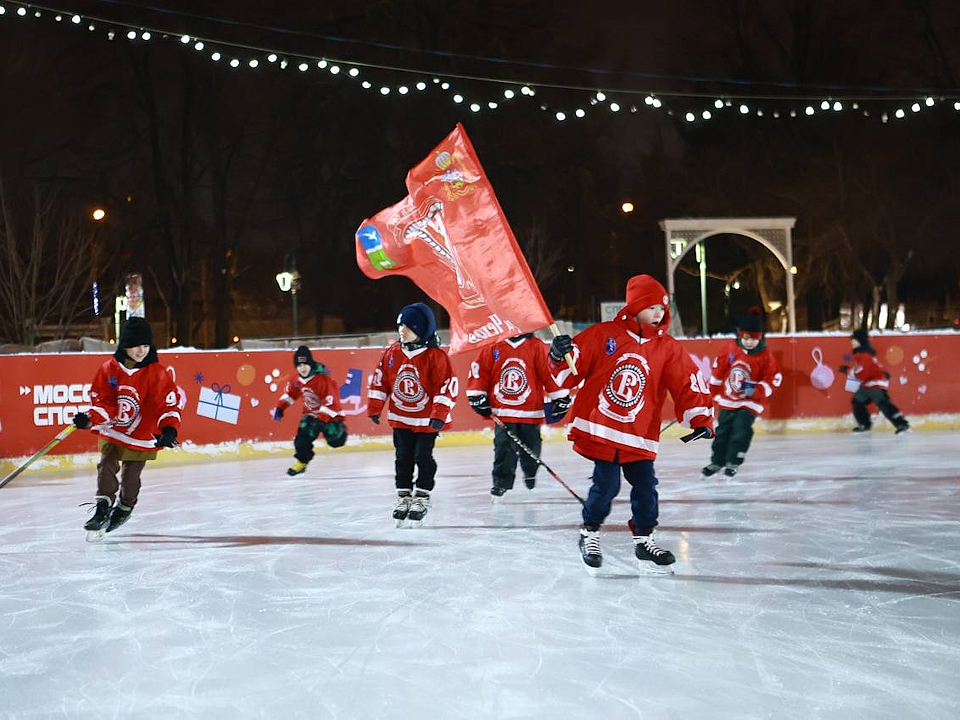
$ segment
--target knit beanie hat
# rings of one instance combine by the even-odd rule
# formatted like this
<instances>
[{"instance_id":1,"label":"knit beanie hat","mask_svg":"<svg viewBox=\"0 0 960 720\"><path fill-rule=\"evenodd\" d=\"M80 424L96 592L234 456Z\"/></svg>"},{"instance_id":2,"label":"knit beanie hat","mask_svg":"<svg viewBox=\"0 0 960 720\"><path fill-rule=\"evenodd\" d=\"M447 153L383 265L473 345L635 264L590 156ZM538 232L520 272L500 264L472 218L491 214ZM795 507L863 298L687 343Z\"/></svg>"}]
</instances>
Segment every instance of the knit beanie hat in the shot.
<instances>
[{"instance_id":1,"label":"knit beanie hat","mask_svg":"<svg viewBox=\"0 0 960 720\"><path fill-rule=\"evenodd\" d=\"M762 338L764 334L764 322L761 310L755 307L750 309L749 313L741 318L737 321L738 335L752 337L758 339Z\"/></svg>"},{"instance_id":2,"label":"knit beanie hat","mask_svg":"<svg viewBox=\"0 0 960 720\"><path fill-rule=\"evenodd\" d=\"M423 303L415 303L402 308L397 319L397 325L404 325L416 334L420 343L427 343L436 332L436 322L434 314L430 307Z\"/></svg>"},{"instance_id":3,"label":"knit beanie hat","mask_svg":"<svg viewBox=\"0 0 960 720\"><path fill-rule=\"evenodd\" d=\"M121 329L118 345L118 349L121 350L142 345L153 346L153 337L152 330L148 322L144 318L138 317L129 317L124 323Z\"/></svg>"},{"instance_id":4,"label":"knit beanie hat","mask_svg":"<svg viewBox=\"0 0 960 720\"><path fill-rule=\"evenodd\" d=\"M307 364L314 367L315 362L308 347L304 345L300 345L296 350L294 354L293 361L294 366L301 364Z\"/></svg>"},{"instance_id":5,"label":"knit beanie hat","mask_svg":"<svg viewBox=\"0 0 960 720\"><path fill-rule=\"evenodd\" d=\"M868 329L860 328L851 333L851 338L856 340L859 345L858 351L866 352L872 355L877 354L871 344Z\"/></svg>"},{"instance_id":6,"label":"knit beanie hat","mask_svg":"<svg viewBox=\"0 0 960 720\"><path fill-rule=\"evenodd\" d=\"M625 312L631 316L635 316L643 310L653 305L664 305L665 315L659 325L664 328L669 327L670 322L669 297L663 285L651 276L643 274L634 276L628 280L626 288L626 301Z\"/></svg>"}]
</instances>

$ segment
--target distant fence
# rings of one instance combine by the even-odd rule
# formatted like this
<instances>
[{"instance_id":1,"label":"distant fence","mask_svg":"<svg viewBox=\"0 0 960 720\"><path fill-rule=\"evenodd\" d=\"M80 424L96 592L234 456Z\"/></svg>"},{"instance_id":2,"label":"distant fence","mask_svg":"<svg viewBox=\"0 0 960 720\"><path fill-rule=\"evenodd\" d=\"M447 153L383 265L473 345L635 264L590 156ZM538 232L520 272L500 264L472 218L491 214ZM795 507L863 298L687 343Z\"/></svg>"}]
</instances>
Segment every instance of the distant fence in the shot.
<instances>
[{"instance_id":1,"label":"distant fence","mask_svg":"<svg viewBox=\"0 0 960 720\"><path fill-rule=\"evenodd\" d=\"M182 438L200 444L245 441L290 440L295 433L299 412L291 411L277 424L268 416L294 369L290 349L271 350L161 351L161 361L173 369L184 400ZM42 354L0 355L0 457L25 457L41 447L89 401L89 383L107 354L79 353ZM917 415L960 414L960 334L948 332L877 336L873 339L880 358L891 372L891 396L909 418ZM768 343L783 371L784 383L772 400L768 419L840 418L850 413L850 396L837 369L851 349L847 335L768 336ZM382 353L382 347L314 349L314 356L328 366L341 387L341 396L351 434L386 435L390 428L374 425L365 416L367 382ZM682 341L703 372L728 338ZM462 391L453 415L452 430L476 430L490 425L471 412ZM55 449L61 453L92 452L96 445L90 433L75 433ZM464 388L471 355L454 356L453 366Z\"/></svg>"}]
</instances>

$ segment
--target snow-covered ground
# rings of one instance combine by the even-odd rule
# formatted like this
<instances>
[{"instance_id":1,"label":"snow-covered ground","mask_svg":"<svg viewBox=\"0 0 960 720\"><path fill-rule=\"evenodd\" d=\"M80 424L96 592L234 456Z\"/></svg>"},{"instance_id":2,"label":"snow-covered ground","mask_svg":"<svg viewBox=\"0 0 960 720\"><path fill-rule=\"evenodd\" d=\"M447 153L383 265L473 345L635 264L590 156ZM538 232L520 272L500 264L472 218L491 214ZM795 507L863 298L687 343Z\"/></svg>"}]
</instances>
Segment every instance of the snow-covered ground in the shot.
<instances>
[{"instance_id":1,"label":"snow-covered ground","mask_svg":"<svg viewBox=\"0 0 960 720\"><path fill-rule=\"evenodd\" d=\"M960 712L960 473L956 432L920 432L904 436L840 434L759 435L735 480L698 479L709 448L665 440L657 465L661 495L660 543L679 556L673 577L641 576L633 562L625 487L601 535L606 563L596 576L589 575L576 550L580 504L543 470L533 492L519 485L500 507L489 504L490 446L441 447L434 506L421 530L393 527L392 450L323 453L302 477L286 477L287 457L147 467L139 506L127 524L98 544L84 543L85 502L94 495L93 471L25 473L0 491L0 717L266 718L957 718ZM591 467L561 440L544 445L544 460L583 497Z\"/></svg>"}]
</instances>

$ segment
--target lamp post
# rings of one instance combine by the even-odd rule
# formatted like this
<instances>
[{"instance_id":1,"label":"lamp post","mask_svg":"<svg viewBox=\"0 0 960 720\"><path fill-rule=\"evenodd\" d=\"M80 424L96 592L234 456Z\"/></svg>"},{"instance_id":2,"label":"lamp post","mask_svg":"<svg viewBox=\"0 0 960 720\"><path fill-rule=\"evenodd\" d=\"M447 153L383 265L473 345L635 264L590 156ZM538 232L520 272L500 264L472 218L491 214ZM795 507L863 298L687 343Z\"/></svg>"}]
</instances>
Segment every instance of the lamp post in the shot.
<instances>
[{"instance_id":1,"label":"lamp post","mask_svg":"<svg viewBox=\"0 0 960 720\"><path fill-rule=\"evenodd\" d=\"M299 337L297 296L297 291L300 285L300 276L296 268L296 262L294 257L288 255L285 259L285 265L288 269L276 275L276 281L281 291L291 293L293 320L293 338Z\"/></svg>"}]
</instances>

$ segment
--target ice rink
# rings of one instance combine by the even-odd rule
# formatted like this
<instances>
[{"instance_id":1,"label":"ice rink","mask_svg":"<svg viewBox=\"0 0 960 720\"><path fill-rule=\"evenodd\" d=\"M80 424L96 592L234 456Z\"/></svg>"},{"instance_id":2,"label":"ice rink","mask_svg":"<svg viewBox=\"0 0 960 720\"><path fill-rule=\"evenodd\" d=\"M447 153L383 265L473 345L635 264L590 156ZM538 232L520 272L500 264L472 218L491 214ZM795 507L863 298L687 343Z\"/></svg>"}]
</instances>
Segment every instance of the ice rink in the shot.
<instances>
[{"instance_id":1,"label":"ice rink","mask_svg":"<svg viewBox=\"0 0 960 720\"><path fill-rule=\"evenodd\" d=\"M490 445L437 448L439 470L433 508L422 529L396 529L391 519L393 451L324 452L300 478L286 477L286 457L185 466L148 465L138 508L127 524L98 544L85 543L82 527L95 487L93 474L28 472L0 491L0 716L7 718L574 718L960 718L960 465L956 432L918 432L899 437L879 432L872 435L830 434L759 435L736 479L698 479L709 445L687 446L665 438L657 464L661 497L659 542L678 556L673 577L642 576L633 561L625 486L600 537L606 560L598 575L590 576L578 553L579 503L543 470L533 492L520 485L497 507L489 502ZM591 467L562 440L545 444L543 459L583 497Z\"/></svg>"}]
</instances>

